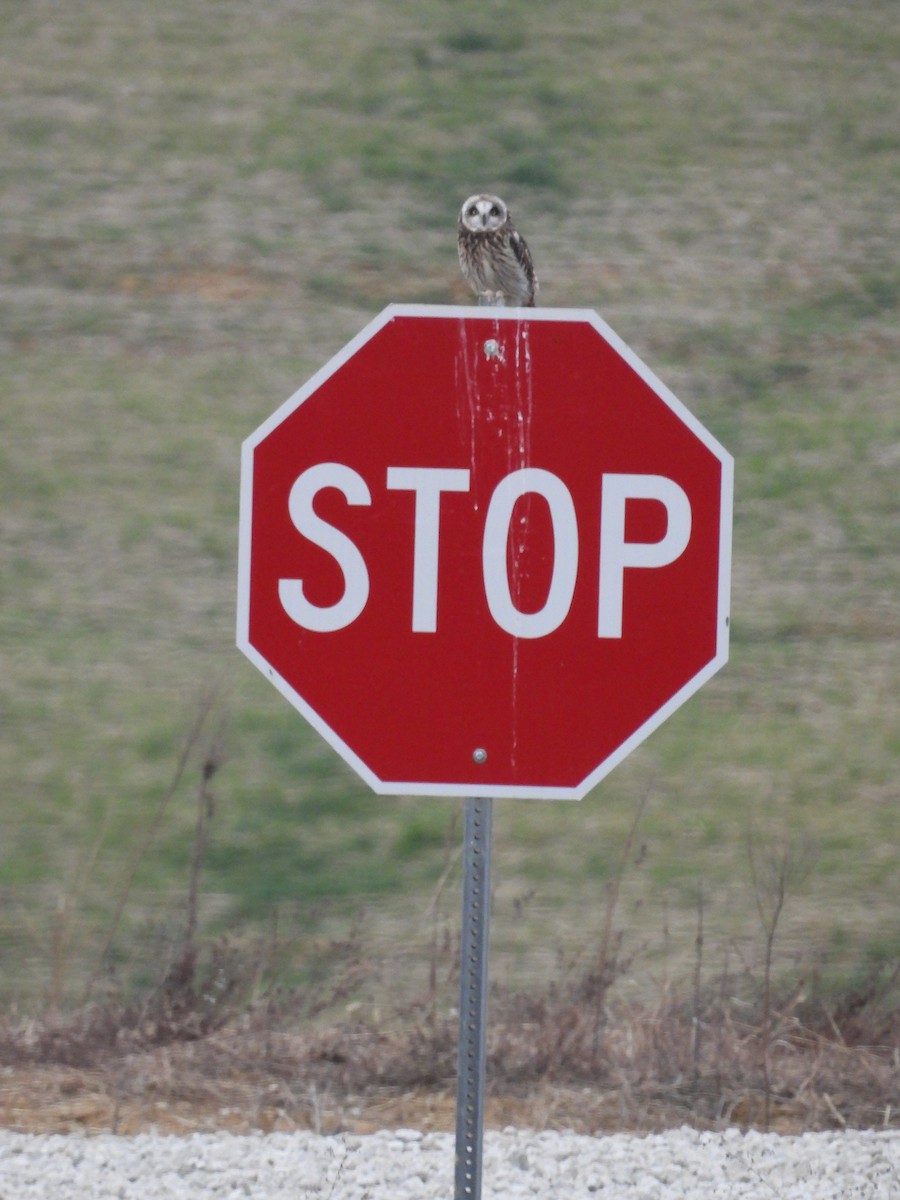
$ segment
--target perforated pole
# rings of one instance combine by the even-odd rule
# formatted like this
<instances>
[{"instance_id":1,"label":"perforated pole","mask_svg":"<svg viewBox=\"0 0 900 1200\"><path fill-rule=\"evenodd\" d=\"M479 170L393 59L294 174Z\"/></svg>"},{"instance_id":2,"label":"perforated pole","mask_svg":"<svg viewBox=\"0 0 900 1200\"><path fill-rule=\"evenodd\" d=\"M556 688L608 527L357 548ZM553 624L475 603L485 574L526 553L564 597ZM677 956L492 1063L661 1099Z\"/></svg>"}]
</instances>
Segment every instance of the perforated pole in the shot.
<instances>
[{"instance_id":1,"label":"perforated pole","mask_svg":"<svg viewBox=\"0 0 900 1200\"><path fill-rule=\"evenodd\" d=\"M455 1200L481 1200L484 1112L487 988L492 832L492 799L472 798L466 801L464 837L464 872L462 913L455 1172ZM503 295L479 294L478 306L506 307ZM484 762L485 751L475 750L475 761Z\"/></svg>"},{"instance_id":2,"label":"perforated pole","mask_svg":"<svg viewBox=\"0 0 900 1200\"><path fill-rule=\"evenodd\" d=\"M484 1108L488 946L492 833L492 803L490 799L474 798L466 800L464 842L464 870L461 949L455 1184L455 1200L481 1200Z\"/></svg>"}]
</instances>

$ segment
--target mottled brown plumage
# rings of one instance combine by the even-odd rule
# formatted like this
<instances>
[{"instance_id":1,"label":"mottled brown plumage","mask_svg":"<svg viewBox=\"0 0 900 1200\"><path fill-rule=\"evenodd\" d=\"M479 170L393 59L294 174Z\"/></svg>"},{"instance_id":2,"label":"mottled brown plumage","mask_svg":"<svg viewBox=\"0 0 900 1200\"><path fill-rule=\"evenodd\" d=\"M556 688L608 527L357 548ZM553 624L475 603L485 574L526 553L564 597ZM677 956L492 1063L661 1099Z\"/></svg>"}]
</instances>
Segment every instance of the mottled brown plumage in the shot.
<instances>
[{"instance_id":1,"label":"mottled brown plumage","mask_svg":"<svg viewBox=\"0 0 900 1200\"><path fill-rule=\"evenodd\" d=\"M458 253L462 273L476 294L491 303L501 301L508 306L534 306L538 283L528 246L512 224L506 204L499 197L489 194L477 194L468 198L461 208L458 223Z\"/></svg>"}]
</instances>

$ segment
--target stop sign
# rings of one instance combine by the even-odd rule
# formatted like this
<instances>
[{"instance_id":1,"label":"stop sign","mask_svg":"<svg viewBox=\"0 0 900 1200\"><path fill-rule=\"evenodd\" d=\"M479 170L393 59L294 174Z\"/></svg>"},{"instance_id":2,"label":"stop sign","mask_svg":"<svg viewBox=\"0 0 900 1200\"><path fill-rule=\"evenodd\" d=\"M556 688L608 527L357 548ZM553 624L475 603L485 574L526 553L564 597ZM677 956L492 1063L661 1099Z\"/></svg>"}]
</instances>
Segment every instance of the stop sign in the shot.
<instances>
[{"instance_id":1,"label":"stop sign","mask_svg":"<svg viewBox=\"0 0 900 1200\"><path fill-rule=\"evenodd\" d=\"M394 305L386 309L244 442L242 465L238 646L378 793L581 798L727 660L733 462L728 453L592 311Z\"/></svg>"}]
</instances>

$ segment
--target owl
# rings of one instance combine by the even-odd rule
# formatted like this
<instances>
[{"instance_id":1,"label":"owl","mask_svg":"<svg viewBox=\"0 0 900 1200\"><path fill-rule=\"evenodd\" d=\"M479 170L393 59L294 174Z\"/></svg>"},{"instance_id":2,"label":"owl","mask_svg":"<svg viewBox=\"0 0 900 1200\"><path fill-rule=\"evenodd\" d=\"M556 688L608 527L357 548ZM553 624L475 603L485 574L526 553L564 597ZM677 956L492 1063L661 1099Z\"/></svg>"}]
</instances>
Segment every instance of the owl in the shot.
<instances>
[{"instance_id":1,"label":"owl","mask_svg":"<svg viewBox=\"0 0 900 1200\"><path fill-rule=\"evenodd\" d=\"M526 243L514 227L506 205L499 197L489 194L477 194L467 198L460 211L458 225L458 252L462 274L482 302L529 307L534 306L538 284L531 256Z\"/></svg>"}]
</instances>

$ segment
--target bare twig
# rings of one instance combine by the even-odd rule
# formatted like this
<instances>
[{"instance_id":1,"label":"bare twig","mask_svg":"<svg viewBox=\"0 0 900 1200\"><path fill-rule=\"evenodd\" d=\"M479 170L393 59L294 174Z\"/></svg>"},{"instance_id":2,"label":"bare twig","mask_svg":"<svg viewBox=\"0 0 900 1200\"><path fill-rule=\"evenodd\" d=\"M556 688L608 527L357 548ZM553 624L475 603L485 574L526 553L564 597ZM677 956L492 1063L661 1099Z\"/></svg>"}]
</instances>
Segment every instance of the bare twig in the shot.
<instances>
[{"instance_id":1,"label":"bare twig","mask_svg":"<svg viewBox=\"0 0 900 1200\"><path fill-rule=\"evenodd\" d=\"M200 877L208 839L208 826L215 810L215 802L210 786L224 759L223 747L225 723L224 718L220 723L210 743L204 759L198 790L198 807L187 901L187 913L184 940L185 952L191 951L194 945L197 927Z\"/></svg>"},{"instance_id":2,"label":"bare twig","mask_svg":"<svg viewBox=\"0 0 900 1200\"><path fill-rule=\"evenodd\" d=\"M62 998L70 941L70 926L78 900L87 880L91 876L105 838L108 821L108 808L100 829L88 854L78 870L75 882L59 905L55 913L51 941L51 981L46 1006L48 1015L58 1009Z\"/></svg>"},{"instance_id":3,"label":"bare twig","mask_svg":"<svg viewBox=\"0 0 900 1200\"><path fill-rule=\"evenodd\" d=\"M600 942L596 962L596 972L599 979L605 978L610 962L613 937L613 927L625 871L632 852L638 828L651 792L647 789L639 801L608 891Z\"/></svg>"},{"instance_id":4,"label":"bare twig","mask_svg":"<svg viewBox=\"0 0 900 1200\"><path fill-rule=\"evenodd\" d=\"M770 1125L772 1092L770 1074L770 1059L772 1024L772 974L775 938L789 889L803 879L812 866L812 855L808 845L800 854L792 844L785 847L779 853L771 852L767 864L767 885L763 880L758 866L754 835L751 829L748 838L748 855L756 905L764 935L763 1004L761 1035L761 1064L764 1093L764 1108L763 1129L768 1132Z\"/></svg>"},{"instance_id":5,"label":"bare twig","mask_svg":"<svg viewBox=\"0 0 900 1200\"><path fill-rule=\"evenodd\" d=\"M440 901L447 883L462 853L463 848L457 835L459 816L459 809L455 809L450 822L445 842L443 867L428 907L428 911L431 923L431 941L430 945L428 987L430 1007L430 1019L433 1026L435 1022L437 1010L437 975L439 956L438 917Z\"/></svg>"},{"instance_id":6,"label":"bare twig","mask_svg":"<svg viewBox=\"0 0 900 1200\"><path fill-rule=\"evenodd\" d=\"M108 931L96 963L86 982L82 998L82 1005L87 1005L93 995L93 991L116 936L140 866L161 825L164 816L180 784L192 753L199 742L204 727L216 702L216 692L213 688L202 697L197 714L185 737L171 778L161 797L129 866L119 892Z\"/></svg>"},{"instance_id":7,"label":"bare twig","mask_svg":"<svg viewBox=\"0 0 900 1200\"><path fill-rule=\"evenodd\" d=\"M697 902L697 931L695 941L695 958L693 982L692 1015L692 1073L695 1083L699 1077L700 1069L702 1024L701 1017L701 993L704 938L704 895L702 881L698 887Z\"/></svg>"}]
</instances>

